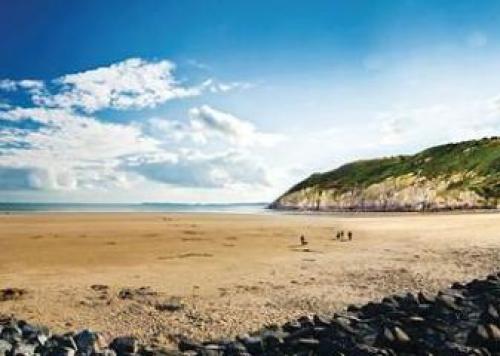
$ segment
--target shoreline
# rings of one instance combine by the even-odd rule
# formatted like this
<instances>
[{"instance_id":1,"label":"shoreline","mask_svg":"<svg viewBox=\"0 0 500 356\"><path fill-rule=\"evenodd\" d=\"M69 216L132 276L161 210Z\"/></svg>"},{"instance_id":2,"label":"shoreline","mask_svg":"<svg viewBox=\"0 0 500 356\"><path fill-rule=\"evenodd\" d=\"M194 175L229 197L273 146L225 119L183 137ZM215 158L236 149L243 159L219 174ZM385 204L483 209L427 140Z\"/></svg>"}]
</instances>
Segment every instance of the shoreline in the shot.
<instances>
[{"instance_id":1,"label":"shoreline","mask_svg":"<svg viewBox=\"0 0 500 356\"><path fill-rule=\"evenodd\" d=\"M76 215L81 214L102 215L111 214L109 215L126 214L153 215L157 214L176 215L241 215L245 216L248 215L265 216L269 215L312 216L332 216L347 217L351 216L358 217L370 217L374 216L379 217L390 216L415 216L464 215L487 214L500 214L500 209L459 209L428 211L334 211L324 210L320 211L314 210L265 208L257 211L232 211L228 210L218 211L162 211L158 210L144 211L123 211L119 210L113 211L106 211L56 210L33 211L21 210L10 210L8 211L0 210L0 216L17 215L57 215L59 214L64 215L71 214Z\"/></svg>"}]
</instances>

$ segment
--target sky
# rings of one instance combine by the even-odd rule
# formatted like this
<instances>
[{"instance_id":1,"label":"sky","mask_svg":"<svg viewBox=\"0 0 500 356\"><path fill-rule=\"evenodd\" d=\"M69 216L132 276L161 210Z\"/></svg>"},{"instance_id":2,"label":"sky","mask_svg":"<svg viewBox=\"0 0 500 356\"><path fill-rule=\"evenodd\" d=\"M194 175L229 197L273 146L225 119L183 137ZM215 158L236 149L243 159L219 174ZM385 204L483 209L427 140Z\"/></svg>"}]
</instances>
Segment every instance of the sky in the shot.
<instances>
[{"instance_id":1,"label":"sky","mask_svg":"<svg viewBox=\"0 0 500 356\"><path fill-rule=\"evenodd\" d=\"M399 154L411 154L433 145L500 134L500 1L444 0L217 1L124 1L0 0L0 202L269 202L312 173L330 170L350 161Z\"/></svg>"}]
</instances>

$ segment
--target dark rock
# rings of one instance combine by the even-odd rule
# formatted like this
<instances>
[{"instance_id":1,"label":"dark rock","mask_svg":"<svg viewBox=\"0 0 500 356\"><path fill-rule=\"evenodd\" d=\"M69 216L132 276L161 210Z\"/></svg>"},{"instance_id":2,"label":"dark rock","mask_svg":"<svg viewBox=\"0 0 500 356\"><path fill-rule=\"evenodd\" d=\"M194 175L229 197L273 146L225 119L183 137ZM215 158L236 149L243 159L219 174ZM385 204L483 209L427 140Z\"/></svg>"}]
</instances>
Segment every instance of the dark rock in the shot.
<instances>
[{"instance_id":1,"label":"dark rock","mask_svg":"<svg viewBox=\"0 0 500 356\"><path fill-rule=\"evenodd\" d=\"M263 353L264 351L264 346L261 338L259 337L248 337L243 339L242 338L242 342L249 353L253 355L259 355Z\"/></svg>"},{"instance_id":2,"label":"dark rock","mask_svg":"<svg viewBox=\"0 0 500 356\"><path fill-rule=\"evenodd\" d=\"M483 347L493 352L500 352L500 328L493 324L480 324L470 333L467 340L467 344L472 346Z\"/></svg>"},{"instance_id":3,"label":"dark rock","mask_svg":"<svg viewBox=\"0 0 500 356\"><path fill-rule=\"evenodd\" d=\"M423 292L419 292L417 298L419 303L424 304L429 304L431 305L435 303L435 298Z\"/></svg>"},{"instance_id":4,"label":"dark rock","mask_svg":"<svg viewBox=\"0 0 500 356\"><path fill-rule=\"evenodd\" d=\"M490 323L498 325L500 325L500 313L498 307L494 305L490 304L489 304L486 309L481 316L480 319L484 324Z\"/></svg>"},{"instance_id":5,"label":"dark rock","mask_svg":"<svg viewBox=\"0 0 500 356\"><path fill-rule=\"evenodd\" d=\"M312 318L308 316L302 316L297 320L302 326L303 327L314 327L314 322Z\"/></svg>"},{"instance_id":6,"label":"dark rock","mask_svg":"<svg viewBox=\"0 0 500 356\"><path fill-rule=\"evenodd\" d=\"M301 329L302 329L302 325L297 321L288 321L290 322L286 322L283 326L282 329L287 332L292 333Z\"/></svg>"},{"instance_id":7,"label":"dark rock","mask_svg":"<svg viewBox=\"0 0 500 356\"><path fill-rule=\"evenodd\" d=\"M124 355L128 355L137 353L138 349L138 342L136 338L132 337L117 337L111 342L110 347L110 348L114 350L118 356Z\"/></svg>"},{"instance_id":8,"label":"dark rock","mask_svg":"<svg viewBox=\"0 0 500 356\"><path fill-rule=\"evenodd\" d=\"M337 317L332 320L331 325L335 330L340 331L344 333L351 334L355 334L355 330L351 327L349 319L348 319L341 317Z\"/></svg>"},{"instance_id":9,"label":"dark rock","mask_svg":"<svg viewBox=\"0 0 500 356\"><path fill-rule=\"evenodd\" d=\"M180 351L184 352L187 351L195 351L200 350L203 346L199 343L195 341L186 338L182 338L179 343L178 346Z\"/></svg>"},{"instance_id":10,"label":"dark rock","mask_svg":"<svg viewBox=\"0 0 500 356\"><path fill-rule=\"evenodd\" d=\"M44 346L49 349L62 348L69 348L76 351L77 349L76 343L71 335L53 335L45 342Z\"/></svg>"},{"instance_id":11,"label":"dark rock","mask_svg":"<svg viewBox=\"0 0 500 356\"><path fill-rule=\"evenodd\" d=\"M236 341L227 343L225 353L230 356L235 355L240 355L247 352L247 350L244 344L240 342Z\"/></svg>"},{"instance_id":12,"label":"dark rock","mask_svg":"<svg viewBox=\"0 0 500 356\"><path fill-rule=\"evenodd\" d=\"M455 343L446 343L438 349L439 355L446 356L489 356L490 354L486 350L482 350L477 348L470 347L463 345Z\"/></svg>"},{"instance_id":13,"label":"dark rock","mask_svg":"<svg viewBox=\"0 0 500 356\"><path fill-rule=\"evenodd\" d=\"M93 332L89 330L84 330L74 335L74 339L79 353L87 355L100 351L101 347L105 346L101 336L97 333Z\"/></svg>"},{"instance_id":14,"label":"dark rock","mask_svg":"<svg viewBox=\"0 0 500 356\"><path fill-rule=\"evenodd\" d=\"M386 327L380 332L375 341L375 346L383 348L389 348L394 350L398 352L407 352L411 351L412 347L411 340L407 333L397 326L392 327Z\"/></svg>"},{"instance_id":15,"label":"dark rock","mask_svg":"<svg viewBox=\"0 0 500 356\"><path fill-rule=\"evenodd\" d=\"M47 354L49 356L74 356L75 354L75 350L71 348L65 347L57 347L55 348L50 350Z\"/></svg>"},{"instance_id":16,"label":"dark rock","mask_svg":"<svg viewBox=\"0 0 500 356\"><path fill-rule=\"evenodd\" d=\"M314 315L313 320L314 325L317 326L329 326L331 321L331 319L325 316L319 315Z\"/></svg>"},{"instance_id":17,"label":"dark rock","mask_svg":"<svg viewBox=\"0 0 500 356\"><path fill-rule=\"evenodd\" d=\"M12 325L8 325L3 327L0 333L0 338L7 341L11 343L11 344L21 340L22 336L22 331L16 326Z\"/></svg>"},{"instance_id":18,"label":"dark rock","mask_svg":"<svg viewBox=\"0 0 500 356\"><path fill-rule=\"evenodd\" d=\"M269 331L265 331L262 335L262 339L264 343L264 345L266 349L276 349L280 347L284 342L284 338L288 336L288 334L280 333L282 332Z\"/></svg>"}]
</instances>

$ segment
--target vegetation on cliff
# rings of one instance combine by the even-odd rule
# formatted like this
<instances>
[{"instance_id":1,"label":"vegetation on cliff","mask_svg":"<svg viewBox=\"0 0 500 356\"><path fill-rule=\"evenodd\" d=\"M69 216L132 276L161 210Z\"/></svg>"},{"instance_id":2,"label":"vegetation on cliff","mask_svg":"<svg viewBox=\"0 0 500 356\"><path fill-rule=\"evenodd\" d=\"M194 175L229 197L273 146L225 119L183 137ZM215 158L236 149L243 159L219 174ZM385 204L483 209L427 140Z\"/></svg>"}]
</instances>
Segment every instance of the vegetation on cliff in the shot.
<instances>
[{"instance_id":1,"label":"vegetation on cliff","mask_svg":"<svg viewBox=\"0 0 500 356\"><path fill-rule=\"evenodd\" d=\"M439 193L442 197L448 192L470 193L487 201L489 206L496 205L500 197L500 136L442 145L427 149L414 155L403 155L367 160L361 160L346 164L334 170L323 173L316 173L294 186L275 202L271 207L293 207L293 202L288 198L292 196L297 197L300 192L315 192L315 202L307 205L325 203L320 201L322 193L328 192L331 201L332 193L337 199L344 194L349 193L352 199L353 191L364 200L363 191L370 187L377 186L384 182L394 182L406 177L419 178L405 181L409 182L405 188L423 181L440 184ZM395 189L402 189L400 183ZM329 205L336 205L332 200ZM351 201L349 205L357 204Z\"/></svg>"}]
</instances>

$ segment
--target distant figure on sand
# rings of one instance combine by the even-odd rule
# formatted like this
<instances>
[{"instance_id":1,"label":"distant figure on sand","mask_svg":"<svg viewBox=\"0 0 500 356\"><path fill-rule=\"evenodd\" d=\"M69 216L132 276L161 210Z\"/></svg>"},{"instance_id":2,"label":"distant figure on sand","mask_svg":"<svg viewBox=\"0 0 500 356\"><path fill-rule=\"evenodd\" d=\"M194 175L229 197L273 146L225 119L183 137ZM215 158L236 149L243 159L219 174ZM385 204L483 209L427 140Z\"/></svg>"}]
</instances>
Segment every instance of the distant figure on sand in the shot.
<instances>
[{"instance_id":1,"label":"distant figure on sand","mask_svg":"<svg viewBox=\"0 0 500 356\"><path fill-rule=\"evenodd\" d=\"M337 232L336 237L337 240L340 240L341 235L340 232Z\"/></svg>"},{"instance_id":2,"label":"distant figure on sand","mask_svg":"<svg viewBox=\"0 0 500 356\"><path fill-rule=\"evenodd\" d=\"M350 230L348 233L348 240L351 241L352 239L352 233Z\"/></svg>"},{"instance_id":3,"label":"distant figure on sand","mask_svg":"<svg viewBox=\"0 0 500 356\"><path fill-rule=\"evenodd\" d=\"M300 241L302 246L306 246L308 243L305 238L304 235L301 235L300 237Z\"/></svg>"}]
</instances>

